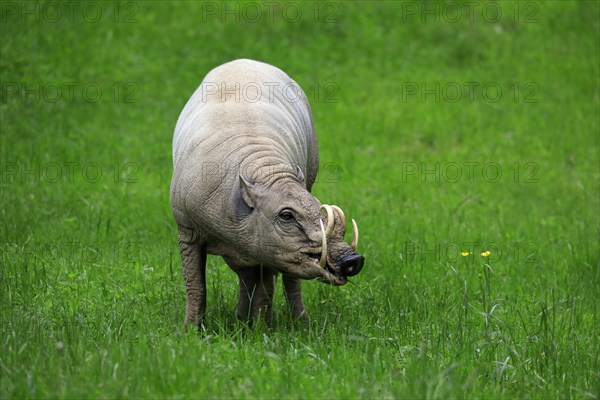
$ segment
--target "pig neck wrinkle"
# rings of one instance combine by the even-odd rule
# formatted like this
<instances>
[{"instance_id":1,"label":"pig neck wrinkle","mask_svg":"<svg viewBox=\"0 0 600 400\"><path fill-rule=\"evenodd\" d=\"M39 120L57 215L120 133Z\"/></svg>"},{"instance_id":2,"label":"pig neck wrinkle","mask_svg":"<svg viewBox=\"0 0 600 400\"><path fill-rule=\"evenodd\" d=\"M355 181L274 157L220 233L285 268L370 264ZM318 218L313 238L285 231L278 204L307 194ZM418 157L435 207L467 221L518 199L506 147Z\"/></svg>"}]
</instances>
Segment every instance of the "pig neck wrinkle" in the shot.
<instances>
[{"instance_id":1,"label":"pig neck wrinkle","mask_svg":"<svg viewBox=\"0 0 600 400\"><path fill-rule=\"evenodd\" d=\"M285 151L279 150L271 144L271 145L255 149L250 156L248 156L242 166L241 170L244 178L251 182L270 187L277 182L290 179L299 182L293 163L289 158L285 156Z\"/></svg>"}]
</instances>

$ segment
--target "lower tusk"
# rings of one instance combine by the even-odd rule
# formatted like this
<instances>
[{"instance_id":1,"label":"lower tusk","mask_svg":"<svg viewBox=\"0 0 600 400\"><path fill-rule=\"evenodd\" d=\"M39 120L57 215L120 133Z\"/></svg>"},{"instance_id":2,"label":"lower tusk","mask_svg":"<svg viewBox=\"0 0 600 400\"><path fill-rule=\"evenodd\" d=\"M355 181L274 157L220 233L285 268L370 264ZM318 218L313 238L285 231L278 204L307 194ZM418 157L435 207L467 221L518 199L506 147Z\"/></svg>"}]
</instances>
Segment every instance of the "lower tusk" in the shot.
<instances>
[{"instance_id":1,"label":"lower tusk","mask_svg":"<svg viewBox=\"0 0 600 400\"><path fill-rule=\"evenodd\" d=\"M322 204L324 205L321 205L320 210L321 210L325 209L327 214L327 222L326 233L328 237L331 233L333 229L334 223L334 218L333 214L332 207L326 204Z\"/></svg>"},{"instance_id":2,"label":"lower tusk","mask_svg":"<svg viewBox=\"0 0 600 400\"><path fill-rule=\"evenodd\" d=\"M326 261L327 257L327 244L326 233L322 220L320 220L320 225L322 236L322 252L321 257L319 263L321 267L325 268Z\"/></svg>"},{"instance_id":3,"label":"lower tusk","mask_svg":"<svg viewBox=\"0 0 600 400\"><path fill-rule=\"evenodd\" d=\"M355 252L357 247L359 238L359 232L357 224L355 220L353 219L352 218L353 232L353 237L351 245L352 248Z\"/></svg>"}]
</instances>

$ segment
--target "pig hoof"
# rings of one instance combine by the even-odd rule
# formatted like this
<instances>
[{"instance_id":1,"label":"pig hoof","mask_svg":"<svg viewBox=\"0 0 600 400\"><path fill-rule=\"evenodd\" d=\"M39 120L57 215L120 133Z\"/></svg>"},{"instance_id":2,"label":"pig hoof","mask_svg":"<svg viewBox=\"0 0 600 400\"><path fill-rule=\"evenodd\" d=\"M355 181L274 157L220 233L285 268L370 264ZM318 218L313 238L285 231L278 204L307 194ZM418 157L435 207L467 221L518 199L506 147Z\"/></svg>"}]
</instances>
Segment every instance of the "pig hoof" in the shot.
<instances>
[{"instance_id":1,"label":"pig hoof","mask_svg":"<svg viewBox=\"0 0 600 400\"><path fill-rule=\"evenodd\" d=\"M305 310L300 311L302 312L294 313L292 316L293 320L297 321L304 320L308 320L309 318L308 312Z\"/></svg>"}]
</instances>

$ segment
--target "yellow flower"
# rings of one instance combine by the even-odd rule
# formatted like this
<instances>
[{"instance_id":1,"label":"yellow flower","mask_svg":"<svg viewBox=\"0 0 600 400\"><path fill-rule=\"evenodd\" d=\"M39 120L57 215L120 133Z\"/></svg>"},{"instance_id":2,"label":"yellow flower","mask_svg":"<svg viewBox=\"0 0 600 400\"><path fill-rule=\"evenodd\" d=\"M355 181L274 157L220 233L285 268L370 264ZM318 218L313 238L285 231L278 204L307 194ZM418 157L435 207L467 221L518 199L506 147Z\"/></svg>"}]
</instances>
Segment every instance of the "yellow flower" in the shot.
<instances>
[{"instance_id":1,"label":"yellow flower","mask_svg":"<svg viewBox=\"0 0 600 400\"><path fill-rule=\"evenodd\" d=\"M469 256L470 253L468 252L462 252L460 253L462 257L466 257Z\"/></svg>"},{"instance_id":2,"label":"yellow flower","mask_svg":"<svg viewBox=\"0 0 600 400\"><path fill-rule=\"evenodd\" d=\"M486 257L490 257L488 256L492 253L489 251L484 251L486 252L482 252L481 255L481 256Z\"/></svg>"}]
</instances>

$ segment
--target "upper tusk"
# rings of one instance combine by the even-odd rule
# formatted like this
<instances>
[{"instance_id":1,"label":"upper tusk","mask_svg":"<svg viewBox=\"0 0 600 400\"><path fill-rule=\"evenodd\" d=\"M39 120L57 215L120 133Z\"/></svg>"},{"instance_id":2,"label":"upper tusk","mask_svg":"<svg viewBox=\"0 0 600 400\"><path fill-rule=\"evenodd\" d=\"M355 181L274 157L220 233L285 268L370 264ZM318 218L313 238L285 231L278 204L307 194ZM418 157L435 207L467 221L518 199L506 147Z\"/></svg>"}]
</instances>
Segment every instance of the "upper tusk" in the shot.
<instances>
[{"instance_id":1,"label":"upper tusk","mask_svg":"<svg viewBox=\"0 0 600 400\"><path fill-rule=\"evenodd\" d=\"M355 220L353 219L352 218L353 232L353 237L351 245L352 248L355 252L357 247L359 238L359 232L357 224Z\"/></svg>"},{"instance_id":2,"label":"upper tusk","mask_svg":"<svg viewBox=\"0 0 600 400\"><path fill-rule=\"evenodd\" d=\"M321 205L320 210L321 210L325 209L327 214L327 221L326 234L328 237L331 233L333 229L334 225L334 218L333 214L332 207L326 204L322 204L324 205Z\"/></svg>"},{"instance_id":3,"label":"upper tusk","mask_svg":"<svg viewBox=\"0 0 600 400\"><path fill-rule=\"evenodd\" d=\"M327 247L326 232L322 221L320 218L320 225L322 236L322 252L321 257L319 263L322 268L326 268L325 267L327 256Z\"/></svg>"},{"instance_id":4,"label":"upper tusk","mask_svg":"<svg viewBox=\"0 0 600 400\"><path fill-rule=\"evenodd\" d=\"M341 208L335 205L331 205L331 208L336 211L339 212L342 222L342 226L345 226L345 217L344 213Z\"/></svg>"}]
</instances>

